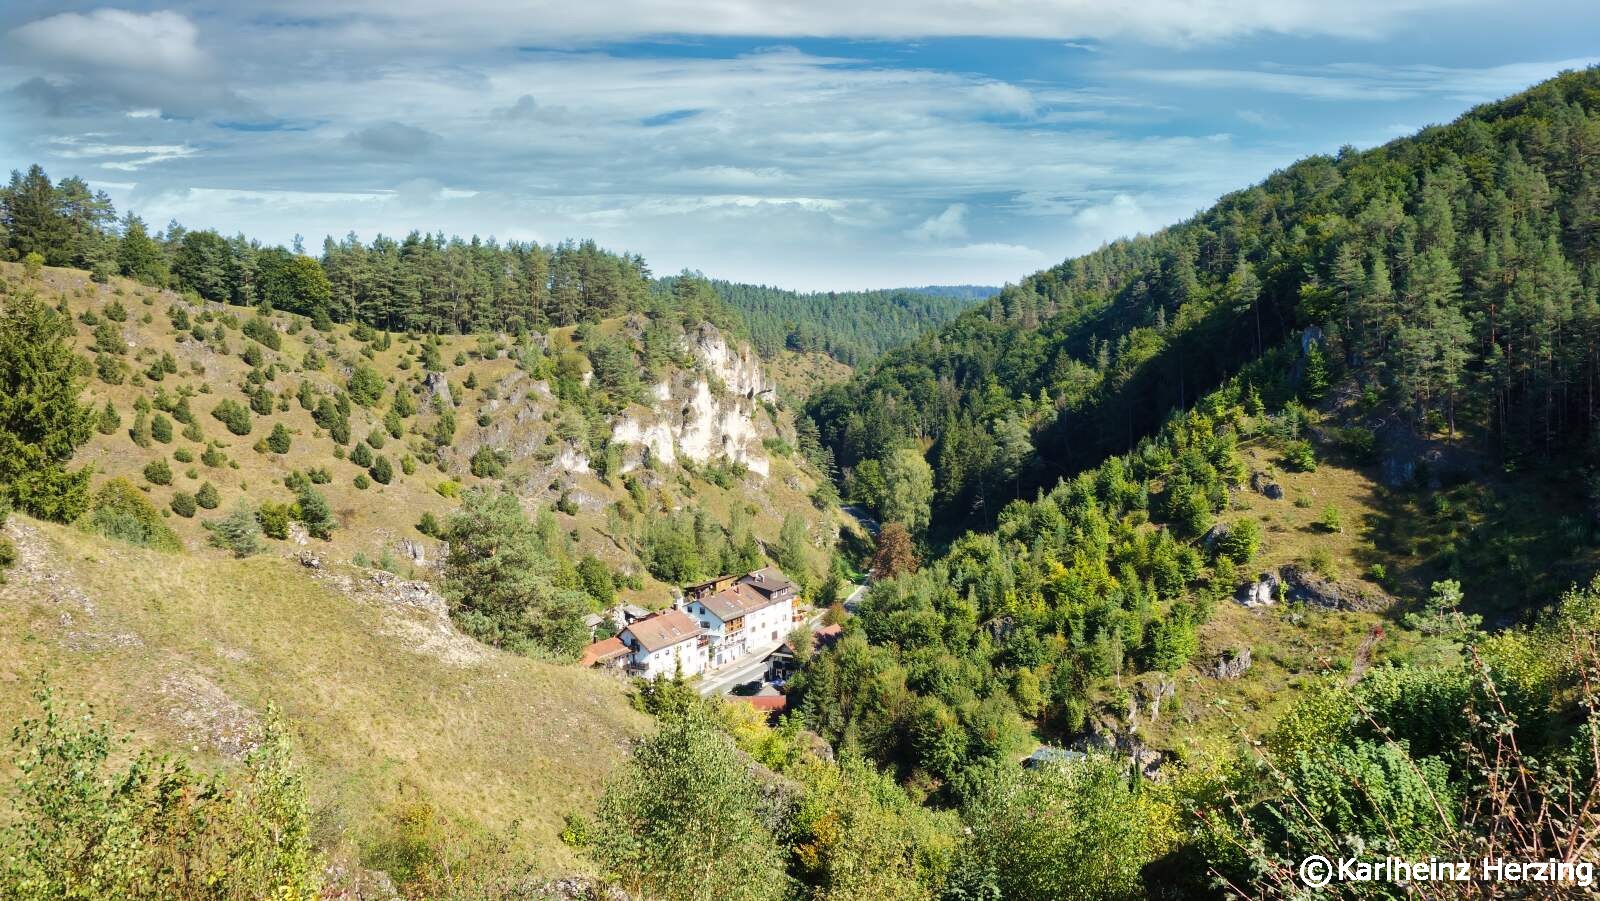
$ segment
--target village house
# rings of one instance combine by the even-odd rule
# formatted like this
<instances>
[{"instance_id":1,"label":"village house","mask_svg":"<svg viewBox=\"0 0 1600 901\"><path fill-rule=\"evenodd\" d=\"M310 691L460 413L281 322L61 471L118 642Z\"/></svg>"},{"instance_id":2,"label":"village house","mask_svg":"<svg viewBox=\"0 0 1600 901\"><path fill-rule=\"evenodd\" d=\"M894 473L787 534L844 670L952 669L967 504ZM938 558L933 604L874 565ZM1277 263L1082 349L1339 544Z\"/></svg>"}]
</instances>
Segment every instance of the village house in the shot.
<instances>
[{"instance_id":1,"label":"village house","mask_svg":"<svg viewBox=\"0 0 1600 901\"><path fill-rule=\"evenodd\" d=\"M594 642L584 650L579 664L589 667L610 667L644 678L669 677L678 672L690 677L779 646L794 626L797 587L777 568L768 567L743 575L728 575L685 587L683 596L672 610L651 614L636 608L620 606L612 611L620 630L616 637Z\"/></svg>"},{"instance_id":2,"label":"village house","mask_svg":"<svg viewBox=\"0 0 1600 901\"><path fill-rule=\"evenodd\" d=\"M673 676L680 673L686 677L700 674L708 668L708 640L704 629L681 610L673 609L631 622L615 638L628 650L623 667L628 674L649 679Z\"/></svg>"},{"instance_id":3,"label":"village house","mask_svg":"<svg viewBox=\"0 0 1600 901\"><path fill-rule=\"evenodd\" d=\"M681 608L696 620L709 636L711 667L719 667L780 644L794 625L795 585L775 567L767 567L736 578L727 576L686 588Z\"/></svg>"}]
</instances>

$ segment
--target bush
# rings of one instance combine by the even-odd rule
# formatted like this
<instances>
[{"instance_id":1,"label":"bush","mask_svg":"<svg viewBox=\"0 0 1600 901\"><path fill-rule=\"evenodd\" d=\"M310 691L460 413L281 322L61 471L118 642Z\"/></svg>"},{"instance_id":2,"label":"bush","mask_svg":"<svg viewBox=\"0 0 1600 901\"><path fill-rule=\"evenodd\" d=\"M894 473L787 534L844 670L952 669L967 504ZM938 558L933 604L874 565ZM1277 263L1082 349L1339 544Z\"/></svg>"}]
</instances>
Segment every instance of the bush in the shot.
<instances>
[{"instance_id":1,"label":"bush","mask_svg":"<svg viewBox=\"0 0 1600 901\"><path fill-rule=\"evenodd\" d=\"M281 422L275 424L266 441L266 445L274 454L286 454L291 450L292 438L288 429Z\"/></svg>"},{"instance_id":2,"label":"bush","mask_svg":"<svg viewBox=\"0 0 1600 901\"><path fill-rule=\"evenodd\" d=\"M114 478L103 484L95 493L83 523L87 530L111 538L137 545L162 550L177 550L180 546L177 536L162 520L160 513L139 489L126 479Z\"/></svg>"},{"instance_id":3,"label":"bush","mask_svg":"<svg viewBox=\"0 0 1600 901\"><path fill-rule=\"evenodd\" d=\"M1318 520L1317 524L1320 529L1329 533L1343 533L1342 514L1336 506L1330 504L1325 506Z\"/></svg>"},{"instance_id":4,"label":"bush","mask_svg":"<svg viewBox=\"0 0 1600 901\"><path fill-rule=\"evenodd\" d=\"M162 486L171 485L173 478L173 473L165 457L161 457L145 466L143 470L144 477L153 484Z\"/></svg>"},{"instance_id":5,"label":"bush","mask_svg":"<svg viewBox=\"0 0 1600 901\"><path fill-rule=\"evenodd\" d=\"M1252 519L1242 519L1230 525L1226 534L1218 539L1215 549L1218 556L1226 558L1238 565L1247 564L1259 551L1262 531L1259 523Z\"/></svg>"},{"instance_id":6,"label":"bush","mask_svg":"<svg viewBox=\"0 0 1600 901\"><path fill-rule=\"evenodd\" d=\"M473 475L480 478L497 478L503 475L506 461L503 454L497 450L486 447L482 447L472 455L470 462L470 470Z\"/></svg>"},{"instance_id":7,"label":"bush","mask_svg":"<svg viewBox=\"0 0 1600 901\"><path fill-rule=\"evenodd\" d=\"M170 501L170 508L176 514L185 518L190 518L195 515L197 508L197 501L195 496L183 491L179 491L173 495Z\"/></svg>"},{"instance_id":8,"label":"bush","mask_svg":"<svg viewBox=\"0 0 1600 901\"><path fill-rule=\"evenodd\" d=\"M285 541L288 537L288 528L290 520L290 511L287 505L269 501L262 503L256 514L262 533L271 538Z\"/></svg>"},{"instance_id":9,"label":"bush","mask_svg":"<svg viewBox=\"0 0 1600 901\"><path fill-rule=\"evenodd\" d=\"M373 456L369 447L364 443L358 443L352 449L349 454L349 459L352 464L362 467L367 467L372 465L373 461Z\"/></svg>"},{"instance_id":10,"label":"bush","mask_svg":"<svg viewBox=\"0 0 1600 901\"><path fill-rule=\"evenodd\" d=\"M337 523L324 496L309 484L304 484L296 489L297 497L295 508L296 518L305 525L310 535L323 540L331 539L331 532L337 527Z\"/></svg>"},{"instance_id":11,"label":"bush","mask_svg":"<svg viewBox=\"0 0 1600 901\"><path fill-rule=\"evenodd\" d=\"M415 527L419 533L429 537L443 538L443 528L434 513L429 511L423 513Z\"/></svg>"},{"instance_id":12,"label":"bush","mask_svg":"<svg viewBox=\"0 0 1600 901\"><path fill-rule=\"evenodd\" d=\"M359 490L365 490L370 487L371 481L365 472L357 474L353 481L353 486Z\"/></svg>"},{"instance_id":13,"label":"bush","mask_svg":"<svg viewBox=\"0 0 1600 901\"><path fill-rule=\"evenodd\" d=\"M386 456L378 455L374 460L369 472L372 479L379 484L387 485L392 481L394 473L392 465Z\"/></svg>"},{"instance_id":14,"label":"bush","mask_svg":"<svg viewBox=\"0 0 1600 901\"><path fill-rule=\"evenodd\" d=\"M1283 465L1292 471L1309 473L1315 471L1317 467L1317 460L1311 444L1304 440L1295 440L1289 442L1284 449Z\"/></svg>"},{"instance_id":15,"label":"bush","mask_svg":"<svg viewBox=\"0 0 1600 901\"><path fill-rule=\"evenodd\" d=\"M225 425L232 434L239 436L245 436L250 434L252 427L250 411L236 401L229 399L224 399L212 410L212 416Z\"/></svg>"},{"instance_id":16,"label":"bush","mask_svg":"<svg viewBox=\"0 0 1600 901\"><path fill-rule=\"evenodd\" d=\"M171 420L161 413L156 413L150 423L150 435L157 442L164 444L171 443L173 436L173 428Z\"/></svg>"},{"instance_id":17,"label":"bush","mask_svg":"<svg viewBox=\"0 0 1600 901\"><path fill-rule=\"evenodd\" d=\"M227 516L220 519L206 521L203 526L212 533L209 540L211 545L231 552L240 559L262 551L261 530L257 513L241 498Z\"/></svg>"},{"instance_id":18,"label":"bush","mask_svg":"<svg viewBox=\"0 0 1600 901\"><path fill-rule=\"evenodd\" d=\"M212 510L216 509L220 503L220 496L214 485L208 481L201 485L195 495L196 504L203 509Z\"/></svg>"},{"instance_id":19,"label":"bush","mask_svg":"<svg viewBox=\"0 0 1600 901\"><path fill-rule=\"evenodd\" d=\"M13 729L14 769L25 775L12 783L10 811L0 819L0 861L0 896L8 898L307 898L318 896L320 863L312 848L311 817L302 781L292 764L286 728L270 707L241 771L228 777L199 775L183 761L140 752L129 759L107 727L90 716L59 708L51 691L42 687L33 697L40 710Z\"/></svg>"}]
</instances>

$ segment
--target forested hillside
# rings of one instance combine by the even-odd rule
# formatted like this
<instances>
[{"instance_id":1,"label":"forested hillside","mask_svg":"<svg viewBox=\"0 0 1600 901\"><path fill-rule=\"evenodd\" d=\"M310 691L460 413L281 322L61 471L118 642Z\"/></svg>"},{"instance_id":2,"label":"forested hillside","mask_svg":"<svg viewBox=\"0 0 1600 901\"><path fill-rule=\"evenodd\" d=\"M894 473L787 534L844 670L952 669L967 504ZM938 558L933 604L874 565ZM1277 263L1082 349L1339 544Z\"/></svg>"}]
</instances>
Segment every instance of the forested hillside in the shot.
<instances>
[{"instance_id":1,"label":"forested hillside","mask_svg":"<svg viewBox=\"0 0 1600 901\"><path fill-rule=\"evenodd\" d=\"M763 356L769 358L784 350L824 353L850 366L864 365L880 354L952 319L962 311L996 293L998 289L971 285L847 292L796 292L773 287L711 280L716 294L746 321L752 341Z\"/></svg>"},{"instance_id":2,"label":"forested hillside","mask_svg":"<svg viewBox=\"0 0 1600 901\"><path fill-rule=\"evenodd\" d=\"M913 442L934 466L933 534L946 539L973 525L994 523L1005 502L1136 445L1174 410L1189 407L1242 365L1311 326L1326 336L1316 378L1351 374L1376 419L1385 450L1421 437L1483 430L1498 460L1510 465L1588 449L1594 437L1596 379L1600 377L1600 250L1600 121L1596 115L1600 77L1590 71L1569 74L1505 101L1476 108L1456 122L1367 151L1308 158L1152 237L1121 241L1029 277L957 321L887 355L852 382L814 397L810 409L838 463L847 473Z\"/></svg>"}]
</instances>

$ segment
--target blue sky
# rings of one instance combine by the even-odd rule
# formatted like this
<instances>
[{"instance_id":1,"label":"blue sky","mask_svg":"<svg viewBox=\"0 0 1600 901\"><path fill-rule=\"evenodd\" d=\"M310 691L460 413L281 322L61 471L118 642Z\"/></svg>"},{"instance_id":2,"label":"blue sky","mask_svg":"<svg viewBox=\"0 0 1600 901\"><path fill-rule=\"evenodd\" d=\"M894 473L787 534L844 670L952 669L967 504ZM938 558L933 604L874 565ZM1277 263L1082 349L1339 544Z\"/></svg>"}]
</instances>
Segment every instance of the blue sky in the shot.
<instances>
[{"instance_id":1,"label":"blue sky","mask_svg":"<svg viewBox=\"0 0 1600 901\"><path fill-rule=\"evenodd\" d=\"M171 219L273 242L418 229L551 242L574 236L643 254L660 274L691 267L715 276L808 289L1007 282L1118 237L1158 229L1308 153L1373 146L1570 68L1600 62L1600 8L1593 3L1450 0L1032 0L874 0L591 0L587 2L460 0L253 0L101 6L52 0L9 0L0 6L0 165L44 164L54 177L78 173L158 226Z\"/></svg>"}]
</instances>

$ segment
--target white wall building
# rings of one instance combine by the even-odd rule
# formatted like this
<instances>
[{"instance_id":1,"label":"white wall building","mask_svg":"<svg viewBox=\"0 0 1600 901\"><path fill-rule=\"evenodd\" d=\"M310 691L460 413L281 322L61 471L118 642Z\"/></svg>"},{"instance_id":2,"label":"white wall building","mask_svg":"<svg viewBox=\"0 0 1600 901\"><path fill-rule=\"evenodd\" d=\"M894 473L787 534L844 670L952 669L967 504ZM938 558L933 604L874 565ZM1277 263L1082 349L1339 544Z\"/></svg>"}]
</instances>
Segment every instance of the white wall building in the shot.
<instances>
[{"instance_id":1,"label":"white wall building","mask_svg":"<svg viewBox=\"0 0 1600 901\"><path fill-rule=\"evenodd\" d=\"M673 676L680 672L686 677L700 674L708 668L709 642L705 629L681 610L670 610L630 623L617 636L630 652L625 669L631 675L652 679Z\"/></svg>"},{"instance_id":2,"label":"white wall building","mask_svg":"<svg viewBox=\"0 0 1600 901\"><path fill-rule=\"evenodd\" d=\"M688 588L682 608L709 636L709 667L720 667L754 653L764 653L782 643L793 626L795 586L775 568L769 567L738 578L725 577Z\"/></svg>"}]
</instances>

